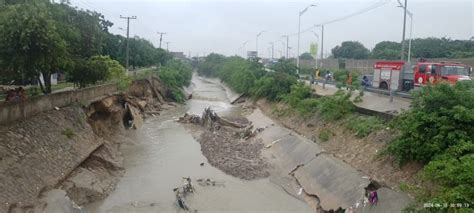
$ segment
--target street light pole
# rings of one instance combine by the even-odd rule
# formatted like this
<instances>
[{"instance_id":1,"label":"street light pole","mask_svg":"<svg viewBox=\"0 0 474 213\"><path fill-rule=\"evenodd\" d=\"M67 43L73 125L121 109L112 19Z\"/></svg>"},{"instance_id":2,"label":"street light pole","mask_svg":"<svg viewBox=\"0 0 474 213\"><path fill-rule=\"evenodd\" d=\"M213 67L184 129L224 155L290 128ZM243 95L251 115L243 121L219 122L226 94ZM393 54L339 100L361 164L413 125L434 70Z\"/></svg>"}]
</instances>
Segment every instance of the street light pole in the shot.
<instances>
[{"instance_id":1,"label":"street light pole","mask_svg":"<svg viewBox=\"0 0 474 213\"><path fill-rule=\"evenodd\" d=\"M410 33L409 38L410 36L409 40L408 55L408 61L410 64L411 60L411 52L412 40L412 36L413 20L413 14L409 13L410 17Z\"/></svg>"},{"instance_id":2,"label":"street light pole","mask_svg":"<svg viewBox=\"0 0 474 213\"><path fill-rule=\"evenodd\" d=\"M264 30L260 32L256 35L256 55L258 58L258 39L260 35L261 37L261 34L265 32Z\"/></svg>"},{"instance_id":3,"label":"street light pole","mask_svg":"<svg viewBox=\"0 0 474 213\"><path fill-rule=\"evenodd\" d=\"M167 52L169 52L169 43L172 43L170 42L165 42L167 47Z\"/></svg>"},{"instance_id":4,"label":"street light pole","mask_svg":"<svg viewBox=\"0 0 474 213\"><path fill-rule=\"evenodd\" d=\"M249 41L248 40L244 42L242 46L243 52L243 56L245 59L245 46Z\"/></svg>"},{"instance_id":5,"label":"street light pole","mask_svg":"<svg viewBox=\"0 0 474 213\"><path fill-rule=\"evenodd\" d=\"M300 60L300 44L301 24L301 17L309 8L310 7L317 6L313 4L310 5L306 7L306 8L299 12L298 29L298 34L297 51L297 74L299 74Z\"/></svg>"},{"instance_id":6,"label":"street light pole","mask_svg":"<svg viewBox=\"0 0 474 213\"><path fill-rule=\"evenodd\" d=\"M410 30L409 37L408 54L407 61L410 62L411 62L411 50L412 36L413 20L413 13L406 9L406 12L410 18ZM398 0L399 6L397 6L403 9L404 9L404 7L402 3Z\"/></svg>"},{"instance_id":7,"label":"street light pole","mask_svg":"<svg viewBox=\"0 0 474 213\"><path fill-rule=\"evenodd\" d=\"M405 4L403 5L404 11L403 29L402 40L401 58L402 62L404 59L405 52L404 54L405 48L405 39L406 23L407 7L407 0L405 0Z\"/></svg>"}]
</instances>

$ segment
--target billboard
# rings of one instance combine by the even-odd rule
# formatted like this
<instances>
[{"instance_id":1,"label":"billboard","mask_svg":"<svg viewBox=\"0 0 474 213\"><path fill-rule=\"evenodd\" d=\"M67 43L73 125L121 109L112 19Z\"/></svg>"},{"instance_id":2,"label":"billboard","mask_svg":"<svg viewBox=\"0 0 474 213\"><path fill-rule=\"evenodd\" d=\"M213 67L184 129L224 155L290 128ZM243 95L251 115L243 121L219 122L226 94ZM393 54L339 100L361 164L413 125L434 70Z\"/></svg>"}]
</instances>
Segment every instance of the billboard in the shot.
<instances>
[{"instance_id":1,"label":"billboard","mask_svg":"<svg viewBox=\"0 0 474 213\"><path fill-rule=\"evenodd\" d=\"M257 51L248 51L247 54L247 58L256 58L257 56Z\"/></svg>"}]
</instances>

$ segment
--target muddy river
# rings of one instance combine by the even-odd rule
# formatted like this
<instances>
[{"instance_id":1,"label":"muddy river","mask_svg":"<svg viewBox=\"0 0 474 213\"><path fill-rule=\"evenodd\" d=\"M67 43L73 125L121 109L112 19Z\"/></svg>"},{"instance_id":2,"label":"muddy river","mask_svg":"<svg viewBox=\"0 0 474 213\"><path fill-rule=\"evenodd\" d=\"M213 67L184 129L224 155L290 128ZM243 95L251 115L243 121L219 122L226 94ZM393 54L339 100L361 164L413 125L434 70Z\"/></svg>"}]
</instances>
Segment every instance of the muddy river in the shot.
<instances>
[{"instance_id":1,"label":"muddy river","mask_svg":"<svg viewBox=\"0 0 474 213\"><path fill-rule=\"evenodd\" d=\"M124 157L125 173L117 185L116 189L104 200L89 205L84 208L84 212L179 212L175 202L174 188L181 186L183 177L190 177L194 180L201 179L210 179L216 182L215 186L201 186L195 183L196 193L186 198L187 203L192 211L205 212L221 212L225 211L242 212L310 212L306 203L293 197L287 193L279 186L271 182L268 178L251 181L242 180L228 175L208 164L200 149L200 144L194 139L189 130L175 120L185 113L201 114L204 108L209 106L220 114L229 114L238 113L239 109L230 104L225 91L223 87L195 76L193 82L193 98L184 105L165 111L159 116L147 119L143 127L129 134L136 144L123 144L122 149ZM199 165L204 162L204 166Z\"/></svg>"}]
</instances>

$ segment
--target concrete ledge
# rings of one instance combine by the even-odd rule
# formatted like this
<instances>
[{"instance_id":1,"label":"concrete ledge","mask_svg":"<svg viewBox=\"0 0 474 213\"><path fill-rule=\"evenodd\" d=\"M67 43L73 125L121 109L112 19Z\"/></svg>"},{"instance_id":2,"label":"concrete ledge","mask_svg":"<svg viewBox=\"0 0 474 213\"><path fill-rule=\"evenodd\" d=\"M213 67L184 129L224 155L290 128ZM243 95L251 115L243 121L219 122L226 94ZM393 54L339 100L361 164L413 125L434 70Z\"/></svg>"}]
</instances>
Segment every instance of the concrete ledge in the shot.
<instances>
[{"instance_id":1,"label":"concrete ledge","mask_svg":"<svg viewBox=\"0 0 474 213\"><path fill-rule=\"evenodd\" d=\"M54 93L30 98L24 101L4 103L0 105L0 124L14 121L19 119L26 118L36 115L41 112L52 110L55 107L63 107L71 104L75 102L82 102L86 101L102 96L109 94L118 92L117 84L106 84L87 88Z\"/></svg>"}]
</instances>

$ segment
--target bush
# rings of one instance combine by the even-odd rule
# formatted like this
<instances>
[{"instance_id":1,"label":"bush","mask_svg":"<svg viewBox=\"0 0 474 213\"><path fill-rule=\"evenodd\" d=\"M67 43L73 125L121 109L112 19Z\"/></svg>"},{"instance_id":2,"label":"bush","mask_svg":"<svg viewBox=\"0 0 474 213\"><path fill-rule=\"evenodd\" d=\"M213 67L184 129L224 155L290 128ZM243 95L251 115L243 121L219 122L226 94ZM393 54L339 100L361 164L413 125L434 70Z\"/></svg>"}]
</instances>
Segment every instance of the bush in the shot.
<instances>
[{"instance_id":1,"label":"bush","mask_svg":"<svg viewBox=\"0 0 474 213\"><path fill-rule=\"evenodd\" d=\"M307 98L307 99L302 100L297 104L296 109L302 116L311 115L309 114L317 113L319 104L320 104L318 99L311 98Z\"/></svg>"},{"instance_id":2,"label":"bush","mask_svg":"<svg viewBox=\"0 0 474 213\"><path fill-rule=\"evenodd\" d=\"M405 112L396 119L392 125L400 131L400 135L388 146L388 151L394 155L401 165L412 160L427 164L423 171L423 180L429 184L418 200L439 203L471 203L474 197L474 124L474 81L464 81L452 86L445 84L424 87L419 91L414 93L411 110Z\"/></svg>"},{"instance_id":3,"label":"bush","mask_svg":"<svg viewBox=\"0 0 474 213\"><path fill-rule=\"evenodd\" d=\"M404 163L410 161L416 161L424 163L428 163L437 155L443 154L447 151L462 144L461 142L469 142L473 143L474 133L474 94L472 91L474 88L474 82L461 82L456 85L452 86L445 84L424 87L418 92L414 93L414 99L412 102L412 109L397 117L393 125L400 130L401 134L389 147L389 151L396 156L400 163ZM460 154L452 153L456 155Z\"/></svg>"},{"instance_id":4,"label":"bush","mask_svg":"<svg viewBox=\"0 0 474 213\"><path fill-rule=\"evenodd\" d=\"M329 140L333 134L330 130L326 129L322 129L319 134L318 138L323 142L325 142Z\"/></svg>"},{"instance_id":5,"label":"bush","mask_svg":"<svg viewBox=\"0 0 474 213\"><path fill-rule=\"evenodd\" d=\"M323 118L323 119L330 120L338 120L342 118L351 113L352 113L353 109L353 105L350 99L351 95L351 93L349 92L345 92L340 90L335 94L331 96L325 96L320 98L320 103L319 107L320 109L320 113Z\"/></svg>"},{"instance_id":6,"label":"bush","mask_svg":"<svg viewBox=\"0 0 474 213\"><path fill-rule=\"evenodd\" d=\"M308 98L311 96L312 92L311 88L303 83L298 83L296 84L291 86L291 90L289 94L288 94L283 97L284 101L290 105L290 106L295 107L299 104L298 103L304 99Z\"/></svg>"},{"instance_id":7,"label":"bush","mask_svg":"<svg viewBox=\"0 0 474 213\"><path fill-rule=\"evenodd\" d=\"M74 131L72 129L68 128L67 128L60 133L65 136L69 139L73 138L75 135Z\"/></svg>"},{"instance_id":8,"label":"bush","mask_svg":"<svg viewBox=\"0 0 474 213\"><path fill-rule=\"evenodd\" d=\"M180 102L184 102L186 98L181 88L190 84L192 76L192 71L191 66L182 62L178 60L171 60L164 66L160 68L159 75L160 78L169 90L167 97L175 101Z\"/></svg>"},{"instance_id":9,"label":"bush","mask_svg":"<svg viewBox=\"0 0 474 213\"><path fill-rule=\"evenodd\" d=\"M435 203L471 203L474 199L474 154L470 153L457 158L455 158L448 154L443 155L430 162L424 169L423 179L440 184L440 187L431 187L427 189L431 193L424 193L432 196L427 197L426 200ZM471 153L473 149L471 142L470 147Z\"/></svg>"},{"instance_id":10,"label":"bush","mask_svg":"<svg viewBox=\"0 0 474 213\"><path fill-rule=\"evenodd\" d=\"M374 116L369 116L353 115L349 117L345 123L347 128L355 133L356 136L360 138L368 136L369 134L382 128L383 128L383 121L378 118Z\"/></svg>"},{"instance_id":11,"label":"bush","mask_svg":"<svg viewBox=\"0 0 474 213\"><path fill-rule=\"evenodd\" d=\"M263 77L256 81L254 86L251 90L252 96L256 98L266 98L271 101L279 101L287 94L291 91L291 86L297 83L296 78L285 73L268 73L267 77Z\"/></svg>"}]
</instances>

